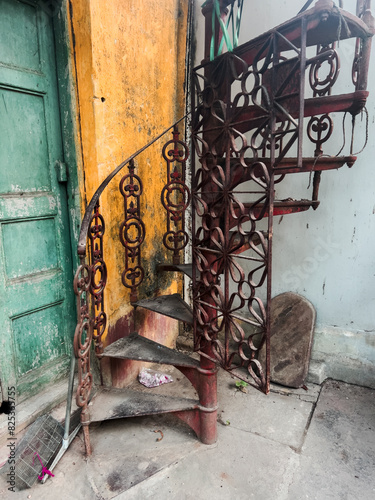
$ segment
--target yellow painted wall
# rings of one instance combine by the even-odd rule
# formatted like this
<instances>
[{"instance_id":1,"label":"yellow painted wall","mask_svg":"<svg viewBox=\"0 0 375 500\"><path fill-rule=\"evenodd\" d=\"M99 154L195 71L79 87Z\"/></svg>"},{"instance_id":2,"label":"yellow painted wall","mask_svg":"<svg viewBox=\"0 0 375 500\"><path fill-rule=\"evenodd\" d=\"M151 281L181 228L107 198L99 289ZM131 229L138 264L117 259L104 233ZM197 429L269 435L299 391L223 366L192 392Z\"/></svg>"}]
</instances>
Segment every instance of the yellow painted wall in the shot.
<instances>
[{"instance_id":1,"label":"yellow painted wall","mask_svg":"<svg viewBox=\"0 0 375 500\"><path fill-rule=\"evenodd\" d=\"M184 112L185 53L188 0L114 0L107 2L100 0L74 0L71 4L70 19L72 39L72 52L76 70L76 85L82 155L81 189L82 199L87 203L101 182L116 166L182 116ZM162 247L162 235L166 230L166 214L160 202L160 194L166 179L166 166L161 157L161 149L170 134L136 159L137 173L143 181L142 215L146 226L146 241L142 248L145 279L140 290L140 298L178 292L182 287L175 274L163 276L155 272L157 264L173 260ZM118 239L118 227L124 218L122 198L118 190L121 174L112 181L101 199L101 209L106 221L104 256L108 269L108 282L105 294L105 308L109 321L106 341L114 341L108 333L120 324L123 329L131 329L129 292L121 283L121 274L124 268L124 250ZM155 314L143 318L138 330L149 337L172 346L178 333L177 321L164 318L159 323ZM117 370L114 385L124 385L137 371L137 365L133 363L125 369ZM142 324L148 324L151 331L142 331Z\"/></svg>"}]
</instances>

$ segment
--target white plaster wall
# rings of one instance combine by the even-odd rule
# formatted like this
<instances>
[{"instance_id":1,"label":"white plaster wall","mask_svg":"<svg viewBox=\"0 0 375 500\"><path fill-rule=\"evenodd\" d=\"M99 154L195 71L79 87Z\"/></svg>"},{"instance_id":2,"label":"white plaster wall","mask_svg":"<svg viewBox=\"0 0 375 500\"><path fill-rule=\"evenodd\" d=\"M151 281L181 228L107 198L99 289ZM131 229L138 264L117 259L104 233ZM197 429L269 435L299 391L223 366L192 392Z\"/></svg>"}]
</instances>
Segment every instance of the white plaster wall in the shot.
<instances>
[{"instance_id":1,"label":"white plaster wall","mask_svg":"<svg viewBox=\"0 0 375 500\"><path fill-rule=\"evenodd\" d=\"M370 95L367 105L369 116L369 138L367 146L351 170L346 166L337 171L323 172L319 196L321 203L317 210L282 217L275 217L273 273L273 296L289 290L304 295L317 309L317 320L312 359L311 377L317 381L330 376L352 382L375 387L375 153L375 49L374 45L369 76ZM306 0L245 0L240 39L242 43L281 23L297 14ZM277 191L277 198L310 198L311 186L308 192L309 176L304 174L294 174L281 183ZM200 12L201 1L196 1L196 13L197 43L196 64L203 59L203 17ZM329 153L336 154L342 147L341 114L337 121L337 132ZM342 67L340 75L351 71L351 57L342 41ZM365 121L357 124L356 150L361 149L365 135ZM356 0L344 0L344 9L355 13ZM347 145L350 140L350 117L347 121ZM343 87L343 93L351 91Z\"/></svg>"}]
</instances>

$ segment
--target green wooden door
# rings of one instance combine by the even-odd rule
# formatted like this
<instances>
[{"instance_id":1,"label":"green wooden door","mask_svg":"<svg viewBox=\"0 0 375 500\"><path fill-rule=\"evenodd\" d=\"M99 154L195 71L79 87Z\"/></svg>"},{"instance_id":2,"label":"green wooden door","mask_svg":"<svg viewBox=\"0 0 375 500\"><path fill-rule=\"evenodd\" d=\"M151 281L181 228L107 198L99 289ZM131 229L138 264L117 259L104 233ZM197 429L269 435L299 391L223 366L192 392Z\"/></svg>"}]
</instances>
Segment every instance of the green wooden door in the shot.
<instances>
[{"instance_id":1,"label":"green wooden door","mask_svg":"<svg viewBox=\"0 0 375 500\"><path fill-rule=\"evenodd\" d=\"M5 392L7 386L16 385L19 402L36 393L66 373L75 321L70 244L70 232L68 216L66 186L58 180L55 162L63 159L53 30L51 18L32 1L0 0L0 253L0 375Z\"/></svg>"}]
</instances>

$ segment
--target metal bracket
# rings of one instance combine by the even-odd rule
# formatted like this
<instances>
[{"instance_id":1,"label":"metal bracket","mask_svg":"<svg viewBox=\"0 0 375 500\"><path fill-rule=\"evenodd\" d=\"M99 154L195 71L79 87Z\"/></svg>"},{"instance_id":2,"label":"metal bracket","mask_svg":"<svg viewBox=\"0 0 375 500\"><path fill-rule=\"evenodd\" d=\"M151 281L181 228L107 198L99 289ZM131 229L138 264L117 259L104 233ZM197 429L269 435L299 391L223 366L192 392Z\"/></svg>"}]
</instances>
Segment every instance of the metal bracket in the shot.
<instances>
[{"instance_id":1,"label":"metal bracket","mask_svg":"<svg viewBox=\"0 0 375 500\"><path fill-rule=\"evenodd\" d=\"M68 172L67 165L63 162L59 160L58 159L55 163L55 167L57 179L59 183L64 183L68 181Z\"/></svg>"}]
</instances>

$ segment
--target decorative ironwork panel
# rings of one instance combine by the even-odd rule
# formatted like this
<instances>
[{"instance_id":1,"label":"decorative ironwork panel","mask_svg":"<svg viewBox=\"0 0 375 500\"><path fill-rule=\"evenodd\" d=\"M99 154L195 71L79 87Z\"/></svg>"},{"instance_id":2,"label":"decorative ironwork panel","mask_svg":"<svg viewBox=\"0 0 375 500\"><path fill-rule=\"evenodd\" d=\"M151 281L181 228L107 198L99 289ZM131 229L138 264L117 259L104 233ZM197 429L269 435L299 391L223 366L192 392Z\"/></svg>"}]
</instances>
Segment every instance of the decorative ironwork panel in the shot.
<instances>
[{"instance_id":1,"label":"decorative ironwork panel","mask_svg":"<svg viewBox=\"0 0 375 500\"><path fill-rule=\"evenodd\" d=\"M78 362L78 386L76 394L76 402L79 407L83 407L86 410L92 386L92 375L90 367L90 350L93 334L93 320L90 311L90 292L92 276L91 273L91 267L86 264L84 257L81 257L81 263L75 275L74 282L74 290L77 297L77 324L74 336L74 352Z\"/></svg>"},{"instance_id":2,"label":"decorative ironwork panel","mask_svg":"<svg viewBox=\"0 0 375 500\"><path fill-rule=\"evenodd\" d=\"M327 0L319 0L311 10L302 9L301 15L241 46L210 61L206 50L206 60L193 72L194 98L193 138L196 155L193 159L193 239L194 273L193 278L195 347L204 356L214 359L228 370L266 392L269 386L269 345L272 245L272 220L274 212L274 186L291 172L314 172L312 200L279 200L276 213L281 215L304 209L308 205L317 208L321 171L347 163L352 166L356 158L352 154L339 161L322 161L328 155L322 150L333 133L333 112L357 114L363 109L366 99L367 73L373 23L367 0L359 10L364 24L357 23ZM357 36L358 32L360 37L354 50L353 79L356 91L351 94L332 95L341 68L335 42ZM303 156L303 135L308 137L307 145L315 148L314 155ZM258 350L266 348L266 366L261 366L258 359ZM316 52L313 56L309 48L317 44Z\"/></svg>"},{"instance_id":3,"label":"decorative ironwork panel","mask_svg":"<svg viewBox=\"0 0 375 500\"><path fill-rule=\"evenodd\" d=\"M102 337L106 329L107 319L104 307L104 291L107 280L107 269L103 257L103 238L105 231L105 223L103 217L100 213L99 199L95 206L93 215L90 222L88 234L90 242L90 268L91 272L90 293L92 297L93 323L93 336L95 344L95 352L99 357L103 351Z\"/></svg>"},{"instance_id":4,"label":"decorative ironwork panel","mask_svg":"<svg viewBox=\"0 0 375 500\"><path fill-rule=\"evenodd\" d=\"M143 190L141 179L135 173L135 168L134 161L130 160L128 168L130 172L121 179L119 188L121 193L124 198L124 211L125 219L120 226L120 240L125 249L125 268L122 274L122 284L131 290L130 301L135 303L138 299L138 287L142 282L144 278L144 271L141 260L141 246L145 237L145 226L141 218L140 205L140 200Z\"/></svg>"},{"instance_id":5,"label":"decorative ironwork panel","mask_svg":"<svg viewBox=\"0 0 375 500\"><path fill-rule=\"evenodd\" d=\"M309 83L315 97L321 97L331 95L333 87L337 80L340 69L340 60L336 48L336 42L329 45L317 46L317 55L314 61L310 66L309 77ZM314 156L317 158L323 156L323 150L322 145L329 140L333 132L333 121L328 112L320 115L310 117L307 126L307 135L310 140L315 146ZM321 174L315 174L315 183L317 178Z\"/></svg>"},{"instance_id":6,"label":"decorative ironwork panel","mask_svg":"<svg viewBox=\"0 0 375 500\"><path fill-rule=\"evenodd\" d=\"M78 386L76 394L77 405L82 408L81 422L89 421L88 403L92 387L93 379L90 364L90 355L92 340L94 340L96 355L100 358L103 352L102 337L106 329L107 319L104 307L104 291L107 280L107 271L103 256L103 238L105 231L105 225L103 217L100 213L100 205L99 200L95 204L93 212L87 222L86 232L89 243L89 263L87 263L85 255L80 255L80 264L74 279L74 290L77 297L77 324L74 336L74 352L78 362Z\"/></svg>"},{"instance_id":7,"label":"decorative ironwork panel","mask_svg":"<svg viewBox=\"0 0 375 500\"><path fill-rule=\"evenodd\" d=\"M167 142L164 146L162 151L163 157L167 164L167 183L164 187L161 194L161 201L167 213L167 230L164 234L163 239L164 246L169 250L173 252L173 264L177 265L181 263L180 255L189 242L189 236L185 229L185 214L190 202L190 191L186 183L186 162L189 156L189 150L185 142L179 139L179 132L176 125L173 130L173 139Z\"/></svg>"},{"instance_id":8,"label":"decorative ironwork panel","mask_svg":"<svg viewBox=\"0 0 375 500\"><path fill-rule=\"evenodd\" d=\"M306 62L303 49L290 43L282 34L275 31L252 53L251 58L228 53L195 71L194 80L198 102L193 124L193 139L200 166L193 168L193 204L195 215L193 222L193 255L195 272L193 278L195 348L204 356L214 359L225 369L265 392L269 391L269 359L272 233L274 198L275 168L297 144L297 164L302 164L302 142L304 79ZM267 353L265 366L261 366L258 355L260 349L265 349ZM289 54L288 58L281 54L281 48ZM306 39L302 35L302 47Z\"/></svg>"},{"instance_id":9,"label":"decorative ironwork panel","mask_svg":"<svg viewBox=\"0 0 375 500\"><path fill-rule=\"evenodd\" d=\"M334 44L319 46L317 48L317 56L315 62L311 63L309 74L309 80L310 86L313 91L313 95L322 97L322 96L331 94L332 88L338 77L340 69L340 62L335 43Z\"/></svg>"}]
</instances>

